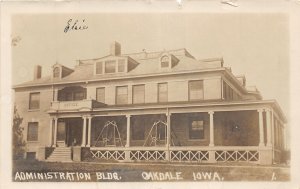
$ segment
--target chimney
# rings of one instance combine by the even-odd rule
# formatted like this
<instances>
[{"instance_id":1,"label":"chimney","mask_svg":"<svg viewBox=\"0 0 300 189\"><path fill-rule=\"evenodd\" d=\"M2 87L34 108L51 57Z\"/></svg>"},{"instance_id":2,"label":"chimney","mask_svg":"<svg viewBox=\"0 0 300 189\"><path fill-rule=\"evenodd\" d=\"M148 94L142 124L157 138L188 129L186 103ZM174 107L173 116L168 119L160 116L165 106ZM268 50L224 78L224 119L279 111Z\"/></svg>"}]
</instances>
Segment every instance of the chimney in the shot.
<instances>
[{"instance_id":1,"label":"chimney","mask_svg":"<svg viewBox=\"0 0 300 189\"><path fill-rule=\"evenodd\" d=\"M111 44L111 46L110 51L111 55L117 56L121 55L121 44L115 41Z\"/></svg>"},{"instance_id":2,"label":"chimney","mask_svg":"<svg viewBox=\"0 0 300 189\"><path fill-rule=\"evenodd\" d=\"M35 65L34 70L34 80L42 78L41 77L42 71L42 67L39 65Z\"/></svg>"}]
</instances>

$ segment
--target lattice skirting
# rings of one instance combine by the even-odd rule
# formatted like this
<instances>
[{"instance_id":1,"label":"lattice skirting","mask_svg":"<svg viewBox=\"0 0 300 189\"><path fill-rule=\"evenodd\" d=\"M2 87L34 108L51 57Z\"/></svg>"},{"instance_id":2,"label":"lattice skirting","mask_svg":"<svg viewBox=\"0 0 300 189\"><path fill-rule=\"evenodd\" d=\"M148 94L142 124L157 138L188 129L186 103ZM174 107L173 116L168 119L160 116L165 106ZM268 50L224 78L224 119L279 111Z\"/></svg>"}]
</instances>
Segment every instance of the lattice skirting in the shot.
<instances>
[{"instance_id":1,"label":"lattice skirting","mask_svg":"<svg viewBox=\"0 0 300 189\"><path fill-rule=\"evenodd\" d=\"M221 150L223 151L216 151L215 154L215 160L219 162L234 162L241 161L243 162L248 161L250 162L259 161L259 152L257 151L225 151Z\"/></svg>"},{"instance_id":2,"label":"lattice skirting","mask_svg":"<svg viewBox=\"0 0 300 189\"><path fill-rule=\"evenodd\" d=\"M91 151L92 157L95 158L110 160L125 160L125 151Z\"/></svg>"},{"instance_id":3,"label":"lattice skirting","mask_svg":"<svg viewBox=\"0 0 300 189\"><path fill-rule=\"evenodd\" d=\"M215 154L214 161L219 162L255 162L259 161L259 151L241 150L220 150L216 151L211 151ZM210 157L210 151L206 150L197 150L193 151L187 150L171 150L169 155L170 161L176 162L206 162L210 161L213 157ZM134 161L167 161L167 151L157 150L131 150L133 151L128 151L129 155L129 160ZM116 160L118 161L126 159L125 155L125 151L121 150L115 150L117 151L109 150L92 150L91 153L93 158L96 158L110 160Z\"/></svg>"},{"instance_id":4,"label":"lattice skirting","mask_svg":"<svg viewBox=\"0 0 300 189\"><path fill-rule=\"evenodd\" d=\"M181 151L171 151L170 154L170 160L173 161L185 161L192 162L197 161L195 162L208 161L209 159L209 152L207 151L183 151L179 150Z\"/></svg>"},{"instance_id":5,"label":"lattice skirting","mask_svg":"<svg viewBox=\"0 0 300 189\"><path fill-rule=\"evenodd\" d=\"M140 150L136 151L130 151L130 160L135 160L152 161L162 161L166 160L166 152L164 151L147 151Z\"/></svg>"}]
</instances>

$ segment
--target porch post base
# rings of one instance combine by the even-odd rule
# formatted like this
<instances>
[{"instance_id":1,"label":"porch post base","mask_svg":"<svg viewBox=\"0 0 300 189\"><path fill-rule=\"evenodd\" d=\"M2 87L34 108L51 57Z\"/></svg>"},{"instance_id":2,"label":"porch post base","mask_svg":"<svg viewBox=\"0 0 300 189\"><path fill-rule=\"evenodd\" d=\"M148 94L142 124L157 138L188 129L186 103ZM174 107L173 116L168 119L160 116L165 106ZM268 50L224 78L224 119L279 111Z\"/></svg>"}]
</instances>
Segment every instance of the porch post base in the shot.
<instances>
[{"instance_id":1,"label":"porch post base","mask_svg":"<svg viewBox=\"0 0 300 189\"><path fill-rule=\"evenodd\" d=\"M79 146L74 146L73 149L73 153L72 151L73 155L73 161L78 162L82 161L81 160L81 147Z\"/></svg>"},{"instance_id":2,"label":"porch post base","mask_svg":"<svg viewBox=\"0 0 300 189\"><path fill-rule=\"evenodd\" d=\"M55 144L53 144L52 147L57 147L57 145Z\"/></svg>"},{"instance_id":3,"label":"porch post base","mask_svg":"<svg viewBox=\"0 0 300 189\"><path fill-rule=\"evenodd\" d=\"M38 148L38 152L37 159L41 161L42 161L46 159L46 148L44 147L40 147Z\"/></svg>"},{"instance_id":4,"label":"porch post base","mask_svg":"<svg viewBox=\"0 0 300 189\"><path fill-rule=\"evenodd\" d=\"M259 164L264 165L272 165L273 162L272 157L272 149L268 147L269 148L263 148L259 149Z\"/></svg>"},{"instance_id":5,"label":"porch post base","mask_svg":"<svg viewBox=\"0 0 300 189\"><path fill-rule=\"evenodd\" d=\"M210 147L216 146L213 144L209 144Z\"/></svg>"},{"instance_id":6,"label":"porch post base","mask_svg":"<svg viewBox=\"0 0 300 189\"><path fill-rule=\"evenodd\" d=\"M216 163L215 156L215 151L209 151L209 156L208 163Z\"/></svg>"},{"instance_id":7,"label":"porch post base","mask_svg":"<svg viewBox=\"0 0 300 189\"><path fill-rule=\"evenodd\" d=\"M86 147L90 147L89 143L88 145L84 146Z\"/></svg>"},{"instance_id":8,"label":"porch post base","mask_svg":"<svg viewBox=\"0 0 300 189\"><path fill-rule=\"evenodd\" d=\"M267 143L266 146L268 147L272 147L272 144L271 143Z\"/></svg>"},{"instance_id":9,"label":"porch post base","mask_svg":"<svg viewBox=\"0 0 300 189\"><path fill-rule=\"evenodd\" d=\"M168 149L166 152L165 150L166 156L165 155L166 161L170 161L170 151Z\"/></svg>"},{"instance_id":10,"label":"porch post base","mask_svg":"<svg viewBox=\"0 0 300 189\"><path fill-rule=\"evenodd\" d=\"M259 143L259 147L265 147L265 144L263 143Z\"/></svg>"},{"instance_id":11,"label":"porch post base","mask_svg":"<svg viewBox=\"0 0 300 189\"><path fill-rule=\"evenodd\" d=\"M124 162L132 162L132 160L130 158L130 152L131 151L127 150L125 152L125 157Z\"/></svg>"}]
</instances>

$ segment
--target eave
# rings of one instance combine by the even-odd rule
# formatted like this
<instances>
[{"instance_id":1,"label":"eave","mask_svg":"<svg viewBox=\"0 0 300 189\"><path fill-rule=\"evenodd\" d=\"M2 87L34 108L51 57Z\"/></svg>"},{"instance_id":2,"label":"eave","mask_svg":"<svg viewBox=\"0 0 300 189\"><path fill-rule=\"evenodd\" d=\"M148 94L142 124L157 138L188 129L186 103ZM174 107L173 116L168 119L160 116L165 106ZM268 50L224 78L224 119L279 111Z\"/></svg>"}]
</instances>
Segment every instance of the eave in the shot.
<instances>
[{"instance_id":1,"label":"eave","mask_svg":"<svg viewBox=\"0 0 300 189\"><path fill-rule=\"evenodd\" d=\"M181 71L165 73L142 74L140 75L132 75L120 76L116 75L116 77L99 78L95 79L80 80L74 81L62 81L50 83L42 84L24 84L16 85L11 88L15 89L31 87L41 87L58 85L73 84L78 83L76 84L83 83L87 83L103 81L122 80L143 79L141 78L156 77L168 76L179 75L190 74L208 72L220 72L225 70L225 68L212 68L210 69L193 70L189 71Z\"/></svg>"}]
</instances>

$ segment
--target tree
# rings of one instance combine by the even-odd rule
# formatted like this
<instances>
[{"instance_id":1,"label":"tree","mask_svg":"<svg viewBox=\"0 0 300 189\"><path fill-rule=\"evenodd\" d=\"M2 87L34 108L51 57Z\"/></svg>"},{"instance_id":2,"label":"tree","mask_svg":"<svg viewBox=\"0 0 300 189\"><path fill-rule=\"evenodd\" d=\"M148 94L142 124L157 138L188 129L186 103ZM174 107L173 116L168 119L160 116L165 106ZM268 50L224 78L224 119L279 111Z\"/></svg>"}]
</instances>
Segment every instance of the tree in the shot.
<instances>
[{"instance_id":1,"label":"tree","mask_svg":"<svg viewBox=\"0 0 300 189\"><path fill-rule=\"evenodd\" d=\"M24 128L20 126L23 120L23 118L21 118L17 110L17 108L18 107L14 106L14 110L13 125L13 159L20 159L24 157L25 150L25 146L26 144L23 138L23 134Z\"/></svg>"}]
</instances>

